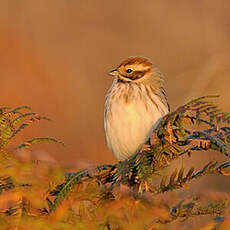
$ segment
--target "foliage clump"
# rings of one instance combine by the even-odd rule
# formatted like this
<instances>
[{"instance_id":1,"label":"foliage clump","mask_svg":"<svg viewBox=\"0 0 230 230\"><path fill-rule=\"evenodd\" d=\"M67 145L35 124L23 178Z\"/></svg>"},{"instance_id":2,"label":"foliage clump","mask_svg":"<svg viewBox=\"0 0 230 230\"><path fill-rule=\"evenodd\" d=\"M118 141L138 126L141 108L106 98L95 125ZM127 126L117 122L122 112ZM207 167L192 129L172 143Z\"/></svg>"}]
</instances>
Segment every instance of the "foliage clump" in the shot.
<instances>
[{"instance_id":1,"label":"foliage clump","mask_svg":"<svg viewBox=\"0 0 230 230\"><path fill-rule=\"evenodd\" d=\"M228 229L230 225L229 212L229 194L214 195L207 193L187 196L178 192L183 189L188 190L189 182L207 175L218 174L224 176L229 176L228 168L230 167L230 162L223 162L211 161L198 170L194 167L187 168L183 165L180 169L175 168L170 175L162 174L172 162L186 155L190 156L195 151L203 151L214 150L230 158L230 114L221 111L212 101L213 95L193 100L165 116L154 131L144 150L121 162L82 169L73 173L64 173L64 170L46 163L39 163L31 161L22 161L15 156L15 151L9 151L8 147L16 135L35 122L49 119L30 111L29 107L23 106L12 109L5 107L0 109L0 223L1 229L105 229L109 230L132 229L178 229L182 221L185 228L194 219L200 218L200 229ZM62 143L54 138L46 137L37 137L20 144L16 149L24 149L41 142L47 142ZM203 222L201 216L210 216L209 221Z\"/></svg>"}]
</instances>

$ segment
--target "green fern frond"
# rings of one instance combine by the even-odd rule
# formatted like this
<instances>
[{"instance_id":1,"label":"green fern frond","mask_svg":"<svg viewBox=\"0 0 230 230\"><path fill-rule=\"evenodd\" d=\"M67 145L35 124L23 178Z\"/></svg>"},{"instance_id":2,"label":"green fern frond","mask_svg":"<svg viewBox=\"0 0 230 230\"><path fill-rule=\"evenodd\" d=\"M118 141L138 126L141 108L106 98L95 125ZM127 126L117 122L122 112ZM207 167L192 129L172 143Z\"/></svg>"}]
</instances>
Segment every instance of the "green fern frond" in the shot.
<instances>
[{"instance_id":1,"label":"green fern frond","mask_svg":"<svg viewBox=\"0 0 230 230\"><path fill-rule=\"evenodd\" d=\"M35 144L43 142L50 143L58 143L62 145L64 145L64 143L54 138L48 137L38 137L27 141L16 147L16 149L28 148Z\"/></svg>"},{"instance_id":2,"label":"green fern frond","mask_svg":"<svg viewBox=\"0 0 230 230\"><path fill-rule=\"evenodd\" d=\"M68 178L65 183L62 184L58 186L57 187L57 188L49 194L52 196L56 196L56 197L53 203L49 202L50 211L54 211L60 204L70 192L72 192L75 186L83 177L87 177L87 170L82 170L77 173L71 176L70 174L68 177Z\"/></svg>"},{"instance_id":3,"label":"green fern frond","mask_svg":"<svg viewBox=\"0 0 230 230\"><path fill-rule=\"evenodd\" d=\"M193 200L189 202L186 203L185 204L183 200L181 201L171 209L170 213L172 218L169 222L175 221L175 220L179 218L183 218L184 220L190 218L194 216L205 215L217 215L215 216L222 215L222 214L229 205L229 201L227 200L220 200L209 202L208 204L204 205L200 205L198 201L197 200Z\"/></svg>"},{"instance_id":4,"label":"green fern frond","mask_svg":"<svg viewBox=\"0 0 230 230\"><path fill-rule=\"evenodd\" d=\"M12 122L14 126L17 126L20 122L24 121L22 120L29 116L33 116L37 114L34 112L30 112L28 113L21 114L15 118Z\"/></svg>"},{"instance_id":5,"label":"green fern frond","mask_svg":"<svg viewBox=\"0 0 230 230\"><path fill-rule=\"evenodd\" d=\"M14 131L10 137L12 138L26 127L30 125L26 123L24 123L22 124Z\"/></svg>"},{"instance_id":6,"label":"green fern frond","mask_svg":"<svg viewBox=\"0 0 230 230\"><path fill-rule=\"evenodd\" d=\"M174 170L170 177L168 184L166 184L167 180L167 176L163 176L158 189L156 189L155 193L160 193L165 192L171 190L179 189L183 187L189 182L194 179L197 179L201 177L206 175L217 174L221 174L226 176L230 176L230 174L225 171L226 169L230 168L230 162L226 162L221 164L217 166L218 161L210 161L209 163L205 165L202 169L196 172L194 172L194 167L190 168L190 169L185 177L183 177L184 168L182 167L179 172L179 174L177 169Z\"/></svg>"},{"instance_id":7,"label":"green fern frond","mask_svg":"<svg viewBox=\"0 0 230 230\"><path fill-rule=\"evenodd\" d=\"M45 120L50 121L50 119L46 117L42 117L35 113L26 113L28 114L23 114L18 117L14 120L13 121L13 125L15 126L22 121L25 117L33 115L35 115L31 117L28 122L24 123L21 124L12 134L10 138L12 138L26 127L30 125L35 121Z\"/></svg>"},{"instance_id":8,"label":"green fern frond","mask_svg":"<svg viewBox=\"0 0 230 230\"><path fill-rule=\"evenodd\" d=\"M1 176L0 179L0 194L4 191L11 189L15 187L13 183L12 178L9 176Z\"/></svg>"},{"instance_id":9,"label":"green fern frond","mask_svg":"<svg viewBox=\"0 0 230 230\"><path fill-rule=\"evenodd\" d=\"M0 115L0 147L2 148L7 144L9 139L10 139L11 134L14 132L14 128L11 121L9 114L4 112L4 113Z\"/></svg>"},{"instance_id":10,"label":"green fern frond","mask_svg":"<svg viewBox=\"0 0 230 230\"><path fill-rule=\"evenodd\" d=\"M225 170L230 166L226 163L221 166L217 166L217 162L211 162L205 166L199 171L194 173L194 166L185 175L183 167L178 172L176 168L169 178L169 181L167 185L167 174L163 177L158 188L153 184L151 184L151 179L153 175L157 175L161 170L169 165L173 160L177 159L186 153L190 155L194 151L206 151L210 149L215 150L229 156L230 142L230 127L221 127L221 122L228 123L228 114L221 111L210 99L218 97L216 96L206 96L191 101L163 117L155 129L150 139L149 150L143 151L132 156L129 159L110 166L106 170L102 170L92 176L88 171L81 171L76 173L65 182L61 187L62 189L55 192L56 200L53 211L59 204L69 193L73 189L74 185L82 182L86 183L94 178L101 184L107 184L118 185L123 184L134 188L139 185L138 191L147 190L147 186L142 186L147 182L153 193L158 193L185 187L187 183L193 179L206 175L213 174L219 174L228 175ZM205 125L208 129L200 130L191 130L191 125L195 125L196 128L201 125Z\"/></svg>"},{"instance_id":11,"label":"green fern frond","mask_svg":"<svg viewBox=\"0 0 230 230\"><path fill-rule=\"evenodd\" d=\"M31 107L27 106L19 106L11 110L9 110L9 113L15 113L13 114L18 113L20 112L20 111L24 109L27 110L31 110Z\"/></svg>"},{"instance_id":12,"label":"green fern frond","mask_svg":"<svg viewBox=\"0 0 230 230\"><path fill-rule=\"evenodd\" d=\"M40 115L34 112L28 112L24 113L23 110L31 110L31 108L27 106L20 106L13 109L11 109L8 107L4 107L0 108L0 147L2 148L6 146L11 139L26 127L33 123L34 121L45 120L50 120L50 119L44 116L40 116ZM25 120L26 118L30 118L26 121ZM18 124L23 123L20 125ZM28 145L30 144L29 142Z\"/></svg>"}]
</instances>

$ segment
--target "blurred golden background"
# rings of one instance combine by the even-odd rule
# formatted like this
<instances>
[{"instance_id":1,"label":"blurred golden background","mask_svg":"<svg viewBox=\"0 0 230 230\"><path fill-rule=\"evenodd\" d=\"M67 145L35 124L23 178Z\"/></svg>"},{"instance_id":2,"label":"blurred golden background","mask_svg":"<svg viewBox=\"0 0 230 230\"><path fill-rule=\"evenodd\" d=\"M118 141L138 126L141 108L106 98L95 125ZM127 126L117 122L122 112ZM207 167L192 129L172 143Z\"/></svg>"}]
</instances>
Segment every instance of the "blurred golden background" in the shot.
<instances>
[{"instance_id":1,"label":"blurred golden background","mask_svg":"<svg viewBox=\"0 0 230 230\"><path fill-rule=\"evenodd\" d=\"M115 162L115 158L106 146L103 127L103 115L104 97L112 81L107 72L118 65L121 60L129 56L141 55L148 57L156 64L165 75L165 84L170 104L172 109L194 97L210 94L218 94L222 97L217 101L224 110L230 111L229 89L230 81L230 0L177 1L165 0L149 0L145 1L131 0L126 1L120 0L112 1L102 0L98 1L62 0L13 0L0 2L0 65L1 87L1 106L10 106L27 105L32 107L36 112L51 117L55 122L48 123L44 121L31 130L21 135L22 140L35 136L53 136L65 141L66 147L40 145L34 157L39 159L44 158L72 167L81 167L90 164ZM202 163L203 152L201 156L194 156L199 167ZM215 156L207 154L210 160Z\"/></svg>"}]
</instances>

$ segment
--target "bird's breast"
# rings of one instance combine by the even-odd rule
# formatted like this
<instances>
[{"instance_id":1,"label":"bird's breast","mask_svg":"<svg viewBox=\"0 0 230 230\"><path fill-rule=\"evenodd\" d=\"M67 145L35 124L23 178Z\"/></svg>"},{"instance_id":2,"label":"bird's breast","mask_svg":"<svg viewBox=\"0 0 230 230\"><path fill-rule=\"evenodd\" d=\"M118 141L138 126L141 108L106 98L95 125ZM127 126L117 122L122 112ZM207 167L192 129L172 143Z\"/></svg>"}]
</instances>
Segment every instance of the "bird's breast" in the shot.
<instances>
[{"instance_id":1,"label":"bird's breast","mask_svg":"<svg viewBox=\"0 0 230 230\"><path fill-rule=\"evenodd\" d=\"M107 116L105 120L105 127L107 142L109 147L117 158L120 160L122 160L137 152L141 147L147 140L152 130L153 126L156 122L162 116L156 106L148 100L143 100L137 99L128 103L124 100L114 100L110 105L110 111Z\"/></svg>"}]
</instances>

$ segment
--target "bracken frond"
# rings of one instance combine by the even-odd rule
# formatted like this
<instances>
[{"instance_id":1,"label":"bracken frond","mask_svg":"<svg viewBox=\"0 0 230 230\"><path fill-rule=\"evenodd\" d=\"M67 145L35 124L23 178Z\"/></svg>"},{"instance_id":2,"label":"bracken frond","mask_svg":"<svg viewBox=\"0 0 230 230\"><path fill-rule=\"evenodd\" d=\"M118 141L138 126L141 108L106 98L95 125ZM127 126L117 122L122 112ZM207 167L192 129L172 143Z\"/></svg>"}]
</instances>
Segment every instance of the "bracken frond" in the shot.
<instances>
[{"instance_id":1,"label":"bracken frond","mask_svg":"<svg viewBox=\"0 0 230 230\"><path fill-rule=\"evenodd\" d=\"M50 119L44 116L40 116L40 115L34 112L22 112L25 111L31 110L31 108L27 106L20 106L13 109L6 107L0 108L0 147L2 148L6 146L10 140L14 137L26 127L30 125L36 121L44 120L48 120L49 121Z\"/></svg>"},{"instance_id":2,"label":"bracken frond","mask_svg":"<svg viewBox=\"0 0 230 230\"><path fill-rule=\"evenodd\" d=\"M192 151L206 151L211 149L220 152L229 158L230 144L230 127L222 126L220 124L229 123L229 114L221 111L210 99L218 97L216 96L206 96L191 101L163 117L156 128L147 144L149 145L149 150L138 153L126 160L113 165L109 165L105 168L101 167L98 171L94 167L93 171L98 172L92 176L92 169L88 169L72 174L66 180L63 184L59 185L60 190L56 190L50 194L56 196L52 209L53 211L65 197L74 189L74 185L92 180L92 178L97 180L99 184L107 185L112 188L116 185L124 184L139 192L149 191L155 194L167 191L186 187L189 181L205 175L216 174L229 175L223 170L229 167L227 162L217 167L217 162L209 162L201 171L195 172L192 167L184 177L184 168L181 168L178 173L177 169L171 174L167 185L167 175L162 178L159 189L151 182L151 178L155 175L159 175L160 171L169 165L171 161L175 160L185 154L191 155ZM197 127L201 125L206 127L206 129L191 130L191 126Z\"/></svg>"},{"instance_id":3,"label":"bracken frond","mask_svg":"<svg viewBox=\"0 0 230 230\"><path fill-rule=\"evenodd\" d=\"M166 180L165 175L162 179L163 182L161 182L159 188L154 191L156 193L160 193L165 192L171 190L179 189L184 187L188 187L187 183L194 179L198 179L198 178L206 175L219 174L227 176L229 176L229 173L225 170L230 169L230 162L221 163L218 167L217 165L218 161L210 161L209 163L205 165L202 169L196 172L194 172L194 166L190 169L185 177L183 177L184 169L184 167L182 167L178 174L178 170L176 168L174 171L171 175L168 184L166 184Z\"/></svg>"},{"instance_id":4,"label":"bracken frond","mask_svg":"<svg viewBox=\"0 0 230 230\"><path fill-rule=\"evenodd\" d=\"M50 143L58 143L64 145L64 143L54 138L48 137L38 137L27 141L16 147L16 149L19 149L31 147L32 145L43 142Z\"/></svg>"},{"instance_id":5,"label":"bracken frond","mask_svg":"<svg viewBox=\"0 0 230 230\"><path fill-rule=\"evenodd\" d=\"M0 208L0 223L1 229L105 229L140 229L157 230L170 224L174 224L178 220L185 221L189 218L208 215L212 218L208 229L219 229L230 226L227 222L227 209L229 212L229 199L224 195L217 199L207 198L207 191L204 190L205 196L196 197L189 201L174 192L173 199L166 199L166 192L186 188L187 190L189 182L207 175L215 175L230 176L230 161L219 163L215 161L210 161L199 170L194 167L186 167L176 168L170 173L165 170L173 161L187 154L191 156L196 150L199 155L200 151L214 150L229 158L230 137L229 114L221 111L211 100L213 96L195 99L163 117L146 144L148 148L132 156L128 159L117 163L85 168L76 172L66 173L64 179L64 172L53 165L46 168L39 161L33 160L18 159L12 154L7 157L3 156L7 151L8 144L17 134L36 121L49 119L30 111L29 107L23 106L13 109L6 107L0 108L0 204L4 203L7 196L7 204L4 208ZM55 138L45 137L37 137L23 143L16 148L23 149L42 142L63 143ZM206 204L199 202L202 197L206 200Z\"/></svg>"}]
</instances>

